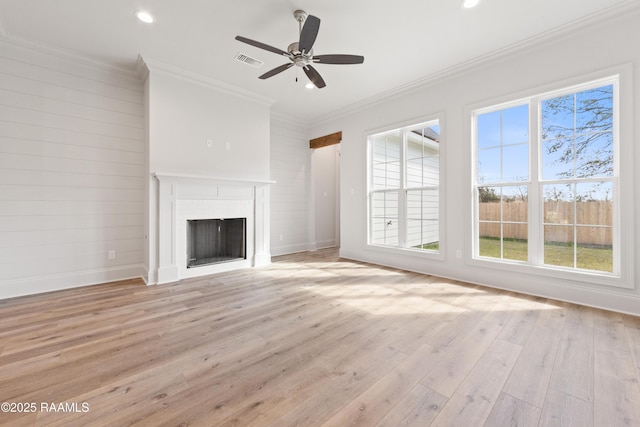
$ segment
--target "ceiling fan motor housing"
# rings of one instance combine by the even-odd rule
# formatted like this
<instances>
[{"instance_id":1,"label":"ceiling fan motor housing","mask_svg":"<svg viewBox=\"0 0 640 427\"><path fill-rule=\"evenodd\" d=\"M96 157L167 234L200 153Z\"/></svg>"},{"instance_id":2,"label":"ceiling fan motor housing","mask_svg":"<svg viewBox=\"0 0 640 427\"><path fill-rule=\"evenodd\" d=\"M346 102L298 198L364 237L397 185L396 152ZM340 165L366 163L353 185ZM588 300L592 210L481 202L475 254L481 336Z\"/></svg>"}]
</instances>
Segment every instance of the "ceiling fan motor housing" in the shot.
<instances>
[{"instance_id":1,"label":"ceiling fan motor housing","mask_svg":"<svg viewBox=\"0 0 640 427\"><path fill-rule=\"evenodd\" d=\"M288 46L287 51L293 56L292 59L293 63L298 66L303 67L307 65L312 62L313 54L313 48L308 52L302 53L299 49L299 42L293 42Z\"/></svg>"}]
</instances>

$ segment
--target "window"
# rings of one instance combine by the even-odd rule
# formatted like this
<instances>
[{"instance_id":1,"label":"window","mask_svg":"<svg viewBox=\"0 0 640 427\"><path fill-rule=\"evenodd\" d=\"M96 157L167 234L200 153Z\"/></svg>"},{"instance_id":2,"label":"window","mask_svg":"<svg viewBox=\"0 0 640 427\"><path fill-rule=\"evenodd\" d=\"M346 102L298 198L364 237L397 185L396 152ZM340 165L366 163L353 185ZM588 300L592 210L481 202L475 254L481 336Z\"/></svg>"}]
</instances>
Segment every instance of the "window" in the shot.
<instances>
[{"instance_id":1,"label":"window","mask_svg":"<svg viewBox=\"0 0 640 427\"><path fill-rule=\"evenodd\" d=\"M438 119L429 122L372 135L368 139L370 158L369 204L369 244L435 252L439 252L440 207L439 202L440 127Z\"/></svg>"},{"instance_id":2,"label":"window","mask_svg":"<svg viewBox=\"0 0 640 427\"><path fill-rule=\"evenodd\" d=\"M618 78L610 78L498 106L473 111L475 160L474 187L475 201L474 258L519 263L592 274L619 275L619 243L616 216L619 201L615 194L618 186L617 154L618 138L616 128Z\"/></svg>"},{"instance_id":3,"label":"window","mask_svg":"<svg viewBox=\"0 0 640 427\"><path fill-rule=\"evenodd\" d=\"M509 107L477 115L477 181L482 184L477 186L478 198L478 225L480 238L478 242L480 255L497 258L528 261L528 217L527 208L529 172L528 160L529 146L529 104Z\"/></svg>"}]
</instances>

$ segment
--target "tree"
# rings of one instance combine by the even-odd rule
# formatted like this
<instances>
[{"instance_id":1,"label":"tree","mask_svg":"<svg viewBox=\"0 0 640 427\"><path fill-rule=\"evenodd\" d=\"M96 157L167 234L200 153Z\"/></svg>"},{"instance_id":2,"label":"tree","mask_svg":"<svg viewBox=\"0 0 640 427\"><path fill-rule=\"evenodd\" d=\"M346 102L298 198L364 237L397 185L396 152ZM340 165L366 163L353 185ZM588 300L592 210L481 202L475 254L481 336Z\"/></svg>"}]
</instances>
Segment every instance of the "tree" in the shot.
<instances>
[{"instance_id":1,"label":"tree","mask_svg":"<svg viewBox=\"0 0 640 427\"><path fill-rule=\"evenodd\" d=\"M500 201L500 197L496 192L495 188L485 187L478 187L479 195L479 199L480 203L495 202L496 202Z\"/></svg>"},{"instance_id":2,"label":"tree","mask_svg":"<svg viewBox=\"0 0 640 427\"><path fill-rule=\"evenodd\" d=\"M555 166L565 166L556 173L557 178L590 177L595 176L612 176L613 169L613 85L608 85L542 101L542 139L545 143L544 148L547 154L553 155Z\"/></svg>"}]
</instances>

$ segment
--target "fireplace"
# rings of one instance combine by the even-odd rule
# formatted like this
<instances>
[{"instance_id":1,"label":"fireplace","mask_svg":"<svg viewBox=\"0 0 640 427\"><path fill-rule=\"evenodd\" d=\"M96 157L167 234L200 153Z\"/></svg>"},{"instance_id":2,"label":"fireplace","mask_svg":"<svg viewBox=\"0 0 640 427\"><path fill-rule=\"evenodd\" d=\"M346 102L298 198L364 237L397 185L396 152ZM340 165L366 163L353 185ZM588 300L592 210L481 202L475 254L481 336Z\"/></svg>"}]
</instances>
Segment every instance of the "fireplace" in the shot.
<instances>
[{"instance_id":1,"label":"fireplace","mask_svg":"<svg viewBox=\"0 0 640 427\"><path fill-rule=\"evenodd\" d=\"M222 218L220 219L207 219L187 220L187 268L195 267L246 259L246 218Z\"/></svg>"},{"instance_id":2,"label":"fireplace","mask_svg":"<svg viewBox=\"0 0 640 427\"><path fill-rule=\"evenodd\" d=\"M157 235L150 233L150 249L157 247L157 268L149 273L149 283L161 284L243 268L267 265L270 261L269 244L269 186L273 181L247 181L223 179L203 176L154 173L158 183L157 200ZM193 245L187 241L192 233L198 236L210 234L209 240L218 240L227 242L233 240L241 243L238 248L209 252L199 249L199 244ZM208 231L198 231L200 224L205 224L206 220L214 220ZM194 221L193 226L195 231L188 231L190 221ZM149 226L153 230L154 226L153 221Z\"/></svg>"}]
</instances>

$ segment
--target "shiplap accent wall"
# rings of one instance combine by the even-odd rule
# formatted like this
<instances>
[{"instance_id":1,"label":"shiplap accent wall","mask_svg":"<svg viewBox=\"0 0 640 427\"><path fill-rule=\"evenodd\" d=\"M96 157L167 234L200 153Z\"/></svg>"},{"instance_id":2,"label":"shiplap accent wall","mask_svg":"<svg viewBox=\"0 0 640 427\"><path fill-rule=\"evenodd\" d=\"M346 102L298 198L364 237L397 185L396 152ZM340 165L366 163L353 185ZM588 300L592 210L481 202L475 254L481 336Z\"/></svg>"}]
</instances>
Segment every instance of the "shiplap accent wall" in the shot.
<instances>
[{"instance_id":1,"label":"shiplap accent wall","mask_svg":"<svg viewBox=\"0 0 640 427\"><path fill-rule=\"evenodd\" d=\"M271 186L271 255L278 255L303 251L310 249L310 221L311 167L311 159L312 151L309 147L309 140L306 127L298 125L288 120L272 116L270 132L271 138L271 178L277 183Z\"/></svg>"},{"instance_id":2,"label":"shiplap accent wall","mask_svg":"<svg viewBox=\"0 0 640 427\"><path fill-rule=\"evenodd\" d=\"M0 40L0 299L15 296L140 276L143 253L144 175L145 162L143 94L142 82L133 75L23 46L7 40ZM109 250L116 250L116 259L108 259Z\"/></svg>"}]
</instances>

